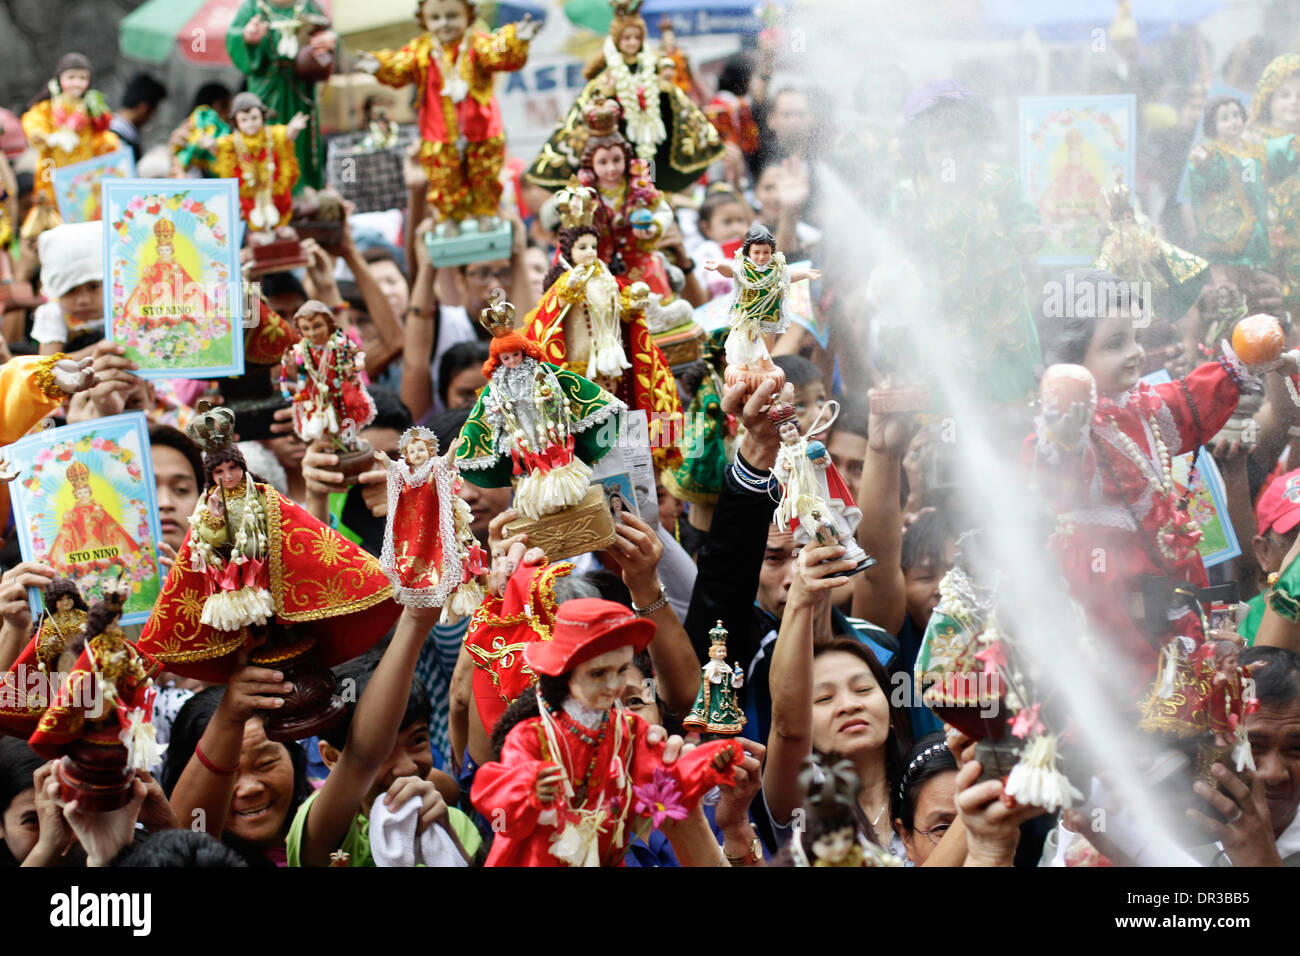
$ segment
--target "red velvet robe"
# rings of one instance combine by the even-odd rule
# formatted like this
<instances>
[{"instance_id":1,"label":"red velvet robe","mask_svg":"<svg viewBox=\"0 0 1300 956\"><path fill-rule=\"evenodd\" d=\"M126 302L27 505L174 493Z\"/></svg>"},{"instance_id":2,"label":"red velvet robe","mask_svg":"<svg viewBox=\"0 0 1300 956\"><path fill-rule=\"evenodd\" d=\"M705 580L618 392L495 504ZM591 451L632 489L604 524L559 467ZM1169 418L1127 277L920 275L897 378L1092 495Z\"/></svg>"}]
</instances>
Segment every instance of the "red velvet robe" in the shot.
<instances>
[{"instance_id":1,"label":"red velvet robe","mask_svg":"<svg viewBox=\"0 0 1300 956\"><path fill-rule=\"evenodd\" d=\"M601 866L620 866L637 821L633 788L652 784L655 769L664 768L679 785L681 803L691 809L713 785L734 782L734 767L744 756L736 741L716 741L699 746L666 768L662 763L664 742L651 746L645 738L650 725L640 717L625 712L611 718L611 726L597 748L587 744L567 728L568 720L556 719L557 731L568 754L553 755L544 737L540 716L518 723L506 737L500 761L485 764L476 771L471 798L480 814L489 821L501 819L486 866L564 866L549 850L558 825L544 820L545 811L554 810L561 820L571 819L562 794L549 806L537 801L535 785L540 772L548 765L562 760L576 789L596 754L585 806L589 810L605 805L612 811L599 840ZM620 786L613 769L615 738L613 720L626 721L620 757L626 769L627 786ZM732 748L734 760L725 771L719 772L710 763L721 750ZM616 839L618 810L627 799L633 801L625 818L621 839Z\"/></svg>"}]
</instances>

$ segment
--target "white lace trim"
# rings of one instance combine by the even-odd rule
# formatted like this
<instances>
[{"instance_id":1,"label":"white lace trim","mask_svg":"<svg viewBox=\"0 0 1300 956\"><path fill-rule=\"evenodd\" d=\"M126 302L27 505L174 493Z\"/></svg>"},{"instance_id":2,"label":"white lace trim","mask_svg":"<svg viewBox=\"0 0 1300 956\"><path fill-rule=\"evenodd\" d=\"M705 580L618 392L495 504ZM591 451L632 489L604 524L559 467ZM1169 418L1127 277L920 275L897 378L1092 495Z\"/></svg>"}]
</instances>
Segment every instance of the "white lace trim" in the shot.
<instances>
[{"instance_id":1,"label":"white lace trim","mask_svg":"<svg viewBox=\"0 0 1300 956\"><path fill-rule=\"evenodd\" d=\"M455 495L450 469L437 457L433 457L413 471L403 459L390 466L387 485L389 506L381 555L381 567L393 585L395 601L406 606L423 607L442 607L453 591L461 585L464 574L464 560L456 533L454 519ZM393 526L403 485L414 488L424 485L433 474L438 504L438 523L442 552L442 563L437 584L431 588L415 589L407 587L401 582L396 563Z\"/></svg>"}]
</instances>

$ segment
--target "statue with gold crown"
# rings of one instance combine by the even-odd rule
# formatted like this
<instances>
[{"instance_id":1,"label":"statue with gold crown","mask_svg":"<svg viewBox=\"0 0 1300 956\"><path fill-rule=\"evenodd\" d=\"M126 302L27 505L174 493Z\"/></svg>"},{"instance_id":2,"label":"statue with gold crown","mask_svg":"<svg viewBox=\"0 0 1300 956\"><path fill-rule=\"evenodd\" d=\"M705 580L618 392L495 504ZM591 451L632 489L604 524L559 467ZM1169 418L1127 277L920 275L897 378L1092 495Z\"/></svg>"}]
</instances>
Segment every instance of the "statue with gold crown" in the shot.
<instances>
[{"instance_id":1,"label":"statue with gold crown","mask_svg":"<svg viewBox=\"0 0 1300 956\"><path fill-rule=\"evenodd\" d=\"M117 623L130 590L109 584L89 610L78 610L80 626L51 645L48 635L35 634L9 672L0 675L0 731L27 739L32 750L48 759L59 760L56 771L61 801L77 801L82 809L106 813L129 803L135 772L158 765L164 748L157 743L152 720L155 692L152 679L159 669L157 662L128 639ZM46 677L36 692L29 676L39 668Z\"/></svg>"},{"instance_id":2,"label":"statue with gold crown","mask_svg":"<svg viewBox=\"0 0 1300 956\"><path fill-rule=\"evenodd\" d=\"M733 669L726 664L728 632L720 619L709 633L710 641L709 660L703 665L700 688L691 710L682 722L684 729L719 735L735 735L742 731L747 721L739 702L737 691L743 686L744 676L738 662Z\"/></svg>"},{"instance_id":3,"label":"statue with gold crown","mask_svg":"<svg viewBox=\"0 0 1300 956\"><path fill-rule=\"evenodd\" d=\"M574 184L557 195L561 224L558 260L548 274L541 303L526 317L523 336L540 344L544 361L582 375L623 401L629 408L646 410L649 419L651 447L658 467L675 467L683 461L678 446L667 438L681 431L670 423L681 421L681 405L670 366L651 338L645 314L651 291L643 281L622 288L599 254L600 233L593 221L600 202L592 188ZM671 433L663 435L666 421Z\"/></svg>"},{"instance_id":4,"label":"statue with gold crown","mask_svg":"<svg viewBox=\"0 0 1300 956\"><path fill-rule=\"evenodd\" d=\"M514 506L522 516L506 528L508 535L528 531L530 544L558 557L604 548L615 539L613 525L600 488L590 485L591 468L618 440L621 413L627 406L600 386L574 372L547 362L539 343L513 330L514 308L499 289L493 291L488 308L484 309L480 320L492 335L490 356L483 369L489 384L482 390L460 434L461 442L456 461L464 479L481 487L514 487Z\"/></svg>"},{"instance_id":5,"label":"statue with gold crown","mask_svg":"<svg viewBox=\"0 0 1300 956\"><path fill-rule=\"evenodd\" d=\"M1150 221L1136 214L1129 187L1120 180L1109 193L1111 227L1094 262L1094 267L1114 274L1123 281L1152 290L1152 312L1148 317L1158 317L1177 322L1192 308L1210 276L1210 266L1207 261L1160 238Z\"/></svg>"},{"instance_id":6,"label":"statue with gold crown","mask_svg":"<svg viewBox=\"0 0 1300 956\"><path fill-rule=\"evenodd\" d=\"M343 715L328 668L356 656L371 647L395 621L401 608L391 600L392 586L376 559L320 522L249 470L242 453L233 442L234 415L227 408L201 405L187 432L204 451L205 488L190 519L191 528L165 581L159 603L143 631L140 645L174 672L197 679L222 682L231 676L236 650L251 640L255 647L249 663L280 669L293 687L282 707L264 714L266 733L273 740L294 740L313 735Z\"/></svg>"}]
</instances>

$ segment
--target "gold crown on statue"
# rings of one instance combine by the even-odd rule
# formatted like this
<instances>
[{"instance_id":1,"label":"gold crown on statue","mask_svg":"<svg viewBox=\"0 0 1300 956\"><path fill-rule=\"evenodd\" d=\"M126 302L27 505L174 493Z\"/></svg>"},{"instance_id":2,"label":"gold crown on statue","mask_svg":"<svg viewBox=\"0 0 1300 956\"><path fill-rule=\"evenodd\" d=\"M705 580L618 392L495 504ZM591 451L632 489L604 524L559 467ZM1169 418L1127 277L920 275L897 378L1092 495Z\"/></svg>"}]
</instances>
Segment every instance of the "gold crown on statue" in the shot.
<instances>
[{"instance_id":1,"label":"gold crown on statue","mask_svg":"<svg viewBox=\"0 0 1300 956\"><path fill-rule=\"evenodd\" d=\"M173 222L167 219L160 219L155 222L153 229L154 234L157 240L161 242L170 242L174 236L175 228Z\"/></svg>"},{"instance_id":2,"label":"gold crown on statue","mask_svg":"<svg viewBox=\"0 0 1300 956\"><path fill-rule=\"evenodd\" d=\"M644 0L610 0L610 5L616 17L629 17L638 15L640 9Z\"/></svg>"},{"instance_id":3,"label":"gold crown on statue","mask_svg":"<svg viewBox=\"0 0 1300 956\"><path fill-rule=\"evenodd\" d=\"M722 621L718 620L714 628L710 630L709 635L712 645L723 645L724 649L729 636L729 632L724 626Z\"/></svg>"},{"instance_id":4,"label":"gold crown on statue","mask_svg":"<svg viewBox=\"0 0 1300 956\"><path fill-rule=\"evenodd\" d=\"M560 228L565 229L592 225L596 209L596 192L591 187L583 186L573 176L567 186L556 194L555 208L560 220Z\"/></svg>"},{"instance_id":5,"label":"gold crown on statue","mask_svg":"<svg viewBox=\"0 0 1300 956\"><path fill-rule=\"evenodd\" d=\"M595 138L612 136L618 133L618 125L621 114L621 107L616 99L604 95L603 91L597 91L593 96L584 114L584 121L589 138Z\"/></svg>"},{"instance_id":6,"label":"gold crown on statue","mask_svg":"<svg viewBox=\"0 0 1300 956\"><path fill-rule=\"evenodd\" d=\"M90 475L88 467L80 461L75 461L67 468L66 475L67 479L72 485L74 489L83 488L89 486Z\"/></svg>"},{"instance_id":7,"label":"gold crown on statue","mask_svg":"<svg viewBox=\"0 0 1300 956\"><path fill-rule=\"evenodd\" d=\"M493 337L497 337L508 334L512 331L515 314L515 307L505 299L506 292L501 288L494 288L490 294L489 299L489 305L480 312L480 323Z\"/></svg>"},{"instance_id":8,"label":"gold crown on statue","mask_svg":"<svg viewBox=\"0 0 1300 956\"><path fill-rule=\"evenodd\" d=\"M1123 176L1117 176L1115 184L1107 195L1107 200L1112 221L1135 217L1130 188L1123 182Z\"/></svg>"},{"instance_id":9,"label":"gold crown on statue","mask_svg":"<svg viewBox=\"0 0 1300 956\"><path fill-rule=\"evenodd\" d=\"M186 429L187 434L205 452L210 452L233 444L235 421L235 413L229 408L222 406L212 406L210 402L201 401L196 408L196 413Z\"/></svg>"}]
</instances>

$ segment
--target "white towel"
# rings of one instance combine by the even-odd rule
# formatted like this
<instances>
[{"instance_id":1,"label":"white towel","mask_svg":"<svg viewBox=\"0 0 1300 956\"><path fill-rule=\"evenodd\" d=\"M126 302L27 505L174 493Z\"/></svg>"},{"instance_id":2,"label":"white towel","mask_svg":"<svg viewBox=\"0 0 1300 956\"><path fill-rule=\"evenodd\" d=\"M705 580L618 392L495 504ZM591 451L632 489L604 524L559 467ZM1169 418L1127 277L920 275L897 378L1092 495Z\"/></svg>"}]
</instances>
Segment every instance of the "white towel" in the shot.
<instances>
[{"instance_id":1,"label":"white towel","mask_svg":"<svg viewBox=\"0 0 1300 956\"><path fill-rule=\"evenodd\" d=\"M385 805L385 795L381 794L371 808L369 816L369 838L372 857L377 867L411 867L421 863L429 867L468 867L467 863L450 834L440 825L431 825L417 838L416 830L423 801L416 794L395 810L389 810Z\"/></svg>"}]
</instances>

